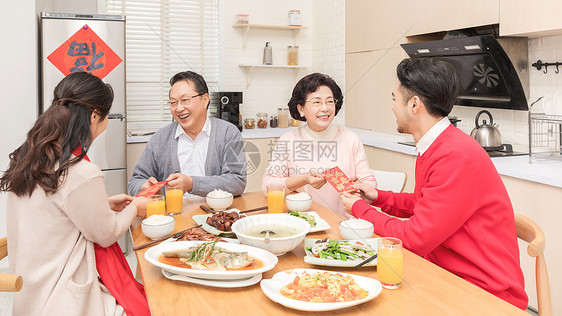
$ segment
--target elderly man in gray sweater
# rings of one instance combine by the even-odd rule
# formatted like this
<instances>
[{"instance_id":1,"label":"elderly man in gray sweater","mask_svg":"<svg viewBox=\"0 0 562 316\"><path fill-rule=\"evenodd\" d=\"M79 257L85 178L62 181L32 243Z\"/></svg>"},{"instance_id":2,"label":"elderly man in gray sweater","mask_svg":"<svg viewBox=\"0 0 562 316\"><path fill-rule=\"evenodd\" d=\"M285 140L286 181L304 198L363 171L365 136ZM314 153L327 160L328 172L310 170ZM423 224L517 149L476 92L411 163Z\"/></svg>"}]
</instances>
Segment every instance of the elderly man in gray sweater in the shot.
<instances>
[{"instance_id":1,"label":"elderly man in gray sweater","mask_svg":"<svg viewBox=\"0 0 562 316\"><path fill-rule=\"evenodd\" d=\"M226 121L207 116L207 108L210 101L207 85L203 77L194 72L186 71L174 75L170 80L170 109L175 121L155 133L150 139L134 169L133 175L128 184L128 188L131 195L135 195L142 190L159 181L170 180L169 185L175 186L181 185L183 192L193 196L204 196L209 192L216 189L227 191L236 196L243 194L246 184L246 163L242 137L237 127Z\"/></svg>"}]
</instances>

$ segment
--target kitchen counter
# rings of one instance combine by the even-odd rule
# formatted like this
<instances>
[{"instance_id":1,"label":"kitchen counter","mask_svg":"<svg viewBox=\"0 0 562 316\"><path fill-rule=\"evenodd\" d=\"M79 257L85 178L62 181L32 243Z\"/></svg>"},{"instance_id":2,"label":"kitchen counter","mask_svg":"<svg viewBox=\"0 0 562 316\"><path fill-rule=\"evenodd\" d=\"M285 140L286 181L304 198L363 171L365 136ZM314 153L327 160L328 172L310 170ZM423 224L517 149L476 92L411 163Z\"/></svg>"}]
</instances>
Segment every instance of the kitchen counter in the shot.
<instances>
[{"instance_id":1,"label":"kitchen counter","mask_svg":"<svg viewBox=\"0 0 562 316\"><path fill-rule=\"evenodd\" d=\"M562 160L541 160L530 165L528 155L523 156L501 157L491 158L500 175L508 176L520 179L562 188ZM398 142L414 141L411 135L395 135L353 128L349 128L357 133L364 145L375 147L404 154L416 156L417 152L414 147L400 144ZM290 127L285 129L277 128L273 128L242 130L243 139L277 138L287 131L298 127ZM150 136L136 136L127 138L127 143L140 143L147 142Z\"/></svg>"}]
</instances>

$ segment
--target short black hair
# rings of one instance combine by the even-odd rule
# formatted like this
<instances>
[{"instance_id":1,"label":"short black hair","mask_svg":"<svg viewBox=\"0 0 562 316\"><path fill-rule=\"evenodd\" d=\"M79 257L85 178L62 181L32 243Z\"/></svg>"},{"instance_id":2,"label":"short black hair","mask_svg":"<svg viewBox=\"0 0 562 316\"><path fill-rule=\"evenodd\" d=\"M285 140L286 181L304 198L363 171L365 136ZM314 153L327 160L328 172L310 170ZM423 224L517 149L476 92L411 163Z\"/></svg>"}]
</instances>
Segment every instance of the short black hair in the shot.
<instances>
[{"instance_id":1,"label":"short black hair","mask_svg":"<svg viewBox=\"0 0 562 316\"><path fill-rule=\"evenodd\" d=\"M398 79L408 99L416 95L423 101L430 115L435 116L446 116L450 113L457 98L459 87L459 82L455 70L452 65L444 61L432 58L406 58L400 62L397 68L397 73Z\"/></svg>"},{"instance_id":2,"label":"short black hair","mask_svg":"<svg viewBox=\"0 0 562 316\"><path fill-rule=\"evenodd\" d=\"M332 92L333 96L336 100L336 107L335 114L336 116L343 104L343 95L341 89L337 84L330 76L320 73L312 73L302 78L294 87L291 98L288 103L289 110L292 118L296 120L306 121L305 117L301 117L297 105L304 105L306 100L307 94L315 92L320 86L327 86Z\"/></svg>"},{"instance_id":3,"label":"short black hair","mask_svg":"<svg viewBox=\"0 0 562 316\"><path fill-rule=\"evenodd\" d=\"M184 80L188 82L190 81L193 83L195 91L199 94L207 94L209 93L207 84L204 78L199 74L195 72L191 71L183 71L185 72L180 72L174 75L170 80L170 84L171 88L175 83ZM207 108L208 106L210 104L207 104Z\"/></svg>"}]
</instances>

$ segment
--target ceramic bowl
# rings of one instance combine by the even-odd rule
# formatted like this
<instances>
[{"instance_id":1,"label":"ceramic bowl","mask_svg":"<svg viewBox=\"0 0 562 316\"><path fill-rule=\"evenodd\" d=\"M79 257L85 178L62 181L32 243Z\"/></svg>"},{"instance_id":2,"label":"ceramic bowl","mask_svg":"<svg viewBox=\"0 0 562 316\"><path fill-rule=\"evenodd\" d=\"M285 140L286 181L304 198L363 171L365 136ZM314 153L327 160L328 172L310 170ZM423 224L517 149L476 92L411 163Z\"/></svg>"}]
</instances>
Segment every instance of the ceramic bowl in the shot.
<instances>
[{"instance_id":1,"label":"ceramic bowl","mask_svg":"<svg viewBox=\"0 0 562 316\"><path fill-rule=\"evenodd\" d=\"M294 198L295 194L290 194L285 197L286 205L289 210L294 211L305 211L309 210L312 204L312 198L309 194L308 199L296 199Z\"/></svg>"},{"instance_id":2,"label":"ceramic bowl","mask_svg":"<svg viewBox=\"0 0 562 316\"><path fill-rule=\"evenodd\" d=\"M232 205L233 201L233 194L226 192L230 195L226 197L215 197L209 196L210 192L206 197L206 202L213 210L220 211L227 210L225 209Z\"/></svg>"},{"instance_id":3,"label":"ceramic bowl","mask_svg":"<svg viewBox=\"0 0 562 316\"><path fill-rule=\"evenodd\" d=\"M305 236L309 231L311 226L308 222L300 218L283 214L264 214L248 216L237 221L232 225L232 230L236 235L242 244L260 248L269 251L274 254L279 256L294 249L301 244ZM264 237L257 237L249 236L243 233L254 227L274 227L280 224L294 228L297 233L287 237L274 238L272 234L269 243L266 243Z\"/></svg>"},{"instance_id":4,"label":"ceramic bowl","mask_svg":"<svg viewBox=\"0 0 562 316\"><path fill-rule=\"evenodd\" d=\"M361 219L357 219L354 218L340 221L339 226L340 233L344 241L345 240L352 240L372 238L374 231L374 227L372 223L368 221Z\"/></svg>"},{"instance_id":5,"label":"ceramic bowl","mask_svg":"<svg viewBox=\"0 0 562 316\"><path fill-rule=\"evenodd\" d=\"M175 218L171 216L165 215L153 215L148 218L146 218L142 221L141 226L143 233L148 237L154 240L168 235L172 233L175 227ZM151 217L158 216L158 221L156 221Z\"/></svg>"}]
</instances>

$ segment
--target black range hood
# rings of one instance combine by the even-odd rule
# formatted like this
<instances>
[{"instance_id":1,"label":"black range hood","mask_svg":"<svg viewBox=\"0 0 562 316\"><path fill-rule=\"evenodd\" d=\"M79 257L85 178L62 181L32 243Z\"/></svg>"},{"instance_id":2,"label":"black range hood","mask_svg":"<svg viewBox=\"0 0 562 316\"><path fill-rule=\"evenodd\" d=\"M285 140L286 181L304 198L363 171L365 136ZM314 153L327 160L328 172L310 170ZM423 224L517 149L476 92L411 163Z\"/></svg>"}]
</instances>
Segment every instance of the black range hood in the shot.
<instances>
[{"instance_id":1,"label":"black range hood","mask_svg":"<svg viewBox=\"0 0 562 316\"><path fill-rule=\"evenodd\" d=\"M458 98L455 105L516 110L528 110L527 97L528 93L527 38L504 38L496 39L492 34L468 37L460 37L442 40L410 43L401 45L408 55L413 58L422 58L429 57L446 61L456 69L460 84Z\"/></svg>"}]
</instances>

